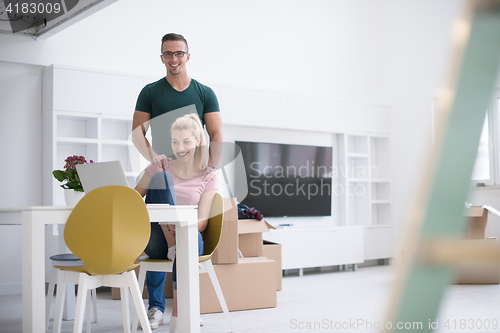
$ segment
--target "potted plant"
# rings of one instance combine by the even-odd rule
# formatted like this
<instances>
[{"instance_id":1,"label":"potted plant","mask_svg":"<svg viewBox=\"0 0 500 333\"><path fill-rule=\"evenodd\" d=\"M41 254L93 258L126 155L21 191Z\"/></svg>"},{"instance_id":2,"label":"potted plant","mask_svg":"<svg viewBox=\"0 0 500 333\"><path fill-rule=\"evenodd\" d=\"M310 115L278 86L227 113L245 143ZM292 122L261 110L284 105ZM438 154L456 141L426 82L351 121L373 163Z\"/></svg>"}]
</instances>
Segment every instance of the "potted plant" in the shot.
<instances>
[{"instance_id":1,"label":"potted plant","mask_svg":"<svg viewBox=\"0 0 500 333\"><path fill-rule=\"evenodd\" d=\"M53 176L60 182L65 182L61 186L65 191L65 198L67 206L73 206L84 196L84 191L79 177L76 168L76 164L82 164L93 163L93 159L87 162L84 156L73 155L66 158L65 161L66 163L63 170L53 170Z\"/></svg>"}]
</instances>

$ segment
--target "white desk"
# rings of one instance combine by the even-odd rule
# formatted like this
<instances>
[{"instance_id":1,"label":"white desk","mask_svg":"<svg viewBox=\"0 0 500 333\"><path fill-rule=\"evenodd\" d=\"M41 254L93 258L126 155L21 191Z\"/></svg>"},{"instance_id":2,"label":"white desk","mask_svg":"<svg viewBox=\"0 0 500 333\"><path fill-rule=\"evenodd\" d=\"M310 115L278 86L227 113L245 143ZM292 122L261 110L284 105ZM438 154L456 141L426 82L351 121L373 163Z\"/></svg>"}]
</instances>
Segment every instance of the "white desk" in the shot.
<instances>
[{"instance_id":1,"label":"white desk","mask_svg":"<svg viewBox=\"0 0 500 333\"><path fill-rule=\"evenodd\" d=\"M74 207L33 206L31 207L9 208L0 209L0 225L22 225L22 304L23 308L22 321L22 333L45 333L45 225L52 224L65 224L73 208ZM187 262L187 265L177 265L178 283L178 294L179 332L200 333L199 320L199 284L197 232L197 206L190 206L148 205L148 210L151 222L176 223L176 255L179 262Z\"/></svg>"}]
</instances>

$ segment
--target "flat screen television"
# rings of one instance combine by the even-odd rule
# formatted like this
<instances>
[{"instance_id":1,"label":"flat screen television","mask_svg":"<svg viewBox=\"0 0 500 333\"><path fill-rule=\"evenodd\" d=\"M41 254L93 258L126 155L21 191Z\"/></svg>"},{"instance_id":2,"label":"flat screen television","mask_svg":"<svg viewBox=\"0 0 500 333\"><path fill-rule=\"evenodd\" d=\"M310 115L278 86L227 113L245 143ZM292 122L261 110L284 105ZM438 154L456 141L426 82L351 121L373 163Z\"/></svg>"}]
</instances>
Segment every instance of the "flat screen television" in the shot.
<instances>
[{"instance_id":1,"label":"flat screen television","mask_svg":"<svg viewBox=\"0 0 500 333\"><path fill-rule=\"evenodd\" d=\"M254 207L266 217L319 216L331 216L332 170L332 147L253 142L235 141L236 145L240 147L246 171L248 193L242 203L250 207ZM235 188L237 192L242 189Z\"/></svg>"}]
</instances>

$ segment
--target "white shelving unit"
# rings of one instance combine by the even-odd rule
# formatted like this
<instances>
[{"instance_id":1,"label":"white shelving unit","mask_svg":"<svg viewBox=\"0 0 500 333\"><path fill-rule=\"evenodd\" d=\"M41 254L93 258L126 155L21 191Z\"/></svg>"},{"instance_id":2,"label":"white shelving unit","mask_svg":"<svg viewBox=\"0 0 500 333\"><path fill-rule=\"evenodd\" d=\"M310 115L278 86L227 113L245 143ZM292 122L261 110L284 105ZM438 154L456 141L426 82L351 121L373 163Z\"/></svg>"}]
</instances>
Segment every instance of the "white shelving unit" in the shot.
<instances>
[{"instance_id":1,"label":"white shelving unit","mask_svg":"<svg viewBox=\"0 0 500 333\"><path fill-rule=\"evenodd\" d=\"M349 226L364 226L364 260L379 259L387 259L393 256L392 198L391 193L389 142L389 137L384 135L377 135L369 133L346 133L339 135L339 154L340 168L346 171L340 174L348 175L341 180L346 189L345 194L341 201L345 207L340 219L342 225Z\"/></svg>"},{"instance_id":2,"label":"white shelving unit","mask_svg":"<svg viewBox=\"0 0 500 333\"><path fill-rule=\"evenodd\" d=\"M51 175L53 169L62 169L68 156L77 155L85 156L87 161L92 160L96 162L113 161L118 160L122 164L130 186L135 186L135 179L141 167L141 161L132 144L130 137L132 122L131 117L123 117L98 114L81 114L62 111L54 111L44 114L43 119L45 137L44 144L47 161L44 170L44 176L50 175L46 181L48 185L45 189L44 204L49 205L64 205L63 191L60 187L61 183L57 182Z\"/></svg>"},{"instance_id":3,"label":"white shelving unit","mask_svg":"<svg viewBox=\"0 0 500 333\"><path fill-rule=\"evenodd\" d=\"M50 66L44 69L43 84L43 169L43 205L64 205L64 193L60 183L52 177L52 171L56 169L62 169L68 156L76 155L85 157L87 161L101 162L118 160L122 164L130 186L135 186L135 178L146 164L131 142L131 134L133 110L123 108L122 102L117 102L113 108L109 102L103 103L105 107L99 108L99 100L111 98L116 91L120 91L119 96L133 96L134 100L142 87L142 79L123 77L119 75L97 73L95 78L103 80L92 81L96 84L86 89L78 89L83 84L78 79L85 78L89 80L92 76L92 72L78 70L61 67ZM83 102L90 89L95 93L91 101ZM110 86L115 88L111 90L111 96L96 93L99 88L104 92L109 90ZM71 99L82 103L71 103ZM72 84L76 85L75 89L70 89Z\"/></svg>"}]
</instances>

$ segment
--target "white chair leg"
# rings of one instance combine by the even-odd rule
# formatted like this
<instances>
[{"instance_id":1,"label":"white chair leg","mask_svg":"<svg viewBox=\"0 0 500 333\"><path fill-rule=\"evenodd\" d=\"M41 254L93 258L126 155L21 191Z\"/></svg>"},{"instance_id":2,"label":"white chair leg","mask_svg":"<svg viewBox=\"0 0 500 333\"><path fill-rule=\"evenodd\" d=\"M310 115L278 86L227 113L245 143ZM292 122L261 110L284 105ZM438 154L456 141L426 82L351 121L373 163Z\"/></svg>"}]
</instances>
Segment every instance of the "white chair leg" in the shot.
<instances>
[{"instance_id":1,"label":"white chair leg","mask_svg":"<svg viewBox=\"0 0 500 333\"><path fill-rule=\"evenodd\" d=\"M136 278L135 272L133 270L126 273L126 277L127 283L129 289L133 300L134 306L142 327L143 332L147 333L151 333L151 328L148 320L147 315L142 298L142 293ZM135 329L137 329L137 323L135 323ZM144 284L144 278L141 283Z\"/></svg>"},{"instance_id":2,"label":"white chair leg","mask_svg":"<svg viewBox=\"0 0 500 333\"><path fill-rule=\"evenodd\" d=\"M53 333L61 333L61 328L63 312L63 303L66 295L65 280L65 272L61 270L58 270L57 275L58 277L57 282L58 286L56 298L56 306L54 316L54 322Z\"/></svg>"},{"instance_id":3,"label":"white chair leg","mask_svg":"<svg viewBox=\"0 0 500 333\"><path fill-rule=\"evenodd\" d=\"M86 320L86 331L87 333L91 333L91 290L90 288L87 292L86 311L86 316L85 314Z\"/></svg>"},{"instance_id":4,"label":"white chair leg","mask_svg":"<svg viewBox=\"0 0 500 333\"><path fill-rule=\"evenodd\" d=\"M144 303L142 300L142 292L141 292L144 288L146 274L146 270L142 268L144 264L141 264L139 271L138 284L140 292L141 298L141 302L144 307ZM132 311L132 333L136 333L137 332L138 324L138 315L137 311Z\"/></svg>"},{"instance_id":5,"label":"white chair leg","mask_svg":"<svg viewBox=\"0 0 500 333\"><path fill-rule=\"evenodd\" d=\"M234 325L226 303L219 283L211 261L210 259L202 263L207 271L211 280L213 286L217 295L219 302L222 308L223 312L226 317L229 326L232 333L236 332L235 331Z\"/></svg>"},{"instance_id":6,"label":"white chair leg","mask_svg":"<svg viewBox=\"0 0 500 333\"><path fill-rule=\"evenodd\" d=\"M45 306L46 312L46 329L48 332L49 322L50 312L52 304L54 291L54 287L57 279L57 271L52 262L50 273L49 282L46 300L46 308Z\"/></svg>"},{"instance_id":7,"label":"white chair leg","mask_svg":"<svg viewBox=\"0 0 500 333\"><path fill-rule=\"evenodd\" d=\"M91 293L93 296L93 323L97 323L98 322L97 311L97 296L96 289L92 289L91 292Z\"/></svg>"},{"instance_id":8,"label":"white chair leg","mask_svg":"<svg viewBox=\"0 0 500 333\"><path fill-rule=\"evenodd\" d=\"M75 284L73 283L66 283L66 287L67 291L66 295L66 299L64 303L63 310L63 319L66 320L74 320L75 304L76 300L75 295Z\"/></svg>"},{"instance_id":9,"label":"white chair leg","mask_svg":"<svg viewBox=\"0 0 500 333\"><path fill-rule=\"evenodd\" d=\"M130 333L130 309L129 305L128 288L123 288L123 286L120 290L121 301L122 309L122 313L124 332L126 333Z\"/></svg>"},{"instance_id":10,"label":"white chair leg","mask_svg":"<svg viewBox=\"0 0 500 333\"><path fill-rule=\"evenodd\" d=\"M84 273L79 274L78 292L77 296L76 305L73 333L81 333L83 328L83 319L85 310L85 306L87 297L88 283L87 275Z\"/></svg>"}]
</instances>

